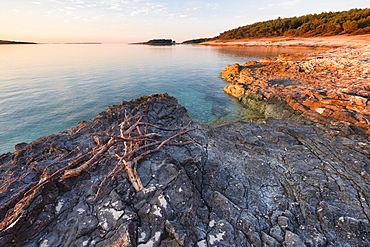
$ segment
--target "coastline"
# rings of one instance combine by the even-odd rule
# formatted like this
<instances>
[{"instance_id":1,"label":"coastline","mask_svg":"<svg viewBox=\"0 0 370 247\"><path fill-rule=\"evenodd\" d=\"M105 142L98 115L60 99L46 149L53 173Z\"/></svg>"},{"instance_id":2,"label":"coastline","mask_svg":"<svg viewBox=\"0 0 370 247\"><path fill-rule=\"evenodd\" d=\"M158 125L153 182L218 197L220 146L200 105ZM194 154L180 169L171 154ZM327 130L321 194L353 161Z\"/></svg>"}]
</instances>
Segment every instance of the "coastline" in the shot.
<instances>
[{"instance_id":1,"label":"coastline","mask_svg":"<svg viewBox=\"0 0 370 247\"><path fill-rule=\"evenodd\" d=\"M283 54L273 59L262 59L258 61L241 64L228 65L221 73L221 77L231 84L224 86L224 91L249 107L258 111L263 117L290 118L303 117L312 121L334 125L344 125L366 134L370 134L370 35L354 36L324 37L297 39L271 43L271 40L239 42L229 42L223 43L233 46L254 46L263 44L293 47L300 46L323 48L327 48L326 51L313 54L295 54L291 55Z\"/></svg>"},{"instance_id":2,"label":"coastline","mask_svg":"<svg viewBox=\"0 0 370 247\"><path fill-rule=\"evenodd\" d=\"M272 46L294 48L310 48L323 49L323 50L341 47L348 47L359 48L364 46L364 43L370 42L370 34L364 35L353 35L355 36L345 35L330 36L320 37L282 37L266 38L254 39L232 40L216 40L204 42L198 45L215 46L236 46L240 47L259 46Z\"/></svg>"}]
</instances>

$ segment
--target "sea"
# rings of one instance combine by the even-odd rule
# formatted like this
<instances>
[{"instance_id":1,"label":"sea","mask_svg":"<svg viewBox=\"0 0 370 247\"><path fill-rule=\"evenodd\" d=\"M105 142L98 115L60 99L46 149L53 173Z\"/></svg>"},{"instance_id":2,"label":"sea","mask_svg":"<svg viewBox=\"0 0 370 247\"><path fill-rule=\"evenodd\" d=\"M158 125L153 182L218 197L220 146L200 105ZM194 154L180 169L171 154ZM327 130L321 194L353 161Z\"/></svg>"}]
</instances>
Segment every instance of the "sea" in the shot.
<instances>
[{"instance_id":1,"label":"sea","mask_svg":"<svg viewBox=\"0 0 370 247\"><path fill-rule=\"evenodd\" d=\"M313 52L312 51L272 47L215 47L195 45L156 46L117 44L38 44L36 45L0 45L0 154L14 151L14 145L21 142L30 142L35 139L64 130L76 125L80 121L87 120L96 116L100 112L106 110L108 106L133 99L143 95L166 93L177 98L180 104L187 108L189 116L207 123L235 120L242 117L248 111L233 98L223 92L223 88L227 83L220 78L220 72L227 64L242 63L266 57L275 57L281 53Z\"/></svg>"}]
</instances>

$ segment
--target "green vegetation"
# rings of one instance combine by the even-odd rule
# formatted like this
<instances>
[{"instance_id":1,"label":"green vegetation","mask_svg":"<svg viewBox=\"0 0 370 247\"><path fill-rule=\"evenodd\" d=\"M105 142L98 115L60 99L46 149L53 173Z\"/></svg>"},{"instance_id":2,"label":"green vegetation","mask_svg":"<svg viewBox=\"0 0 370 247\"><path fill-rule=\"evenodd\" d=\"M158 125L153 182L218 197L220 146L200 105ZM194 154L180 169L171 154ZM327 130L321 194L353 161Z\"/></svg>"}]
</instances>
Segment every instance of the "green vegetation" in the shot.
<instances>
[{"instance_id":1,"label":"green vegetation","mask_svg":"<svg viewBox=\"0 0 370 247\"><path fill-rule=\"evenodd\" d=\"M146 42L142 42L130 43L132 45L156 45L160 46L175 45L176 43L176 41L171 39L154 39L150 40Z\"/></svg>"},{"instance_id":2,"label":"green vegetation","mask_svg":"<svg viewBox=\"0 0 370 247\"><path fill-rule=\"evenodd\" d=\"M197 39L187 40L182 42L182 44L196 44L212 40L214 38L199 38Z\"/></svg>"},{"instance_id":3,"label":"green vegetation","mask_svg":"<svg viewBox=\"0 0 370 247\"><path fill-rule=\"evenodd\" d=\"M278 19L255 23L250 25L242 26L222 33L214 39L228 40L231 39L254 38L288 36L310 37L317 36L326 36L344 34L349 34L353 35L370 33L370 8L365 9L352 9L347 11L335 12L326 12L319 14L312 14L299 17L285 18L278 18Z\"/></svg>"},{"instance_id":4,"label":"green vegetation","mask_svg":"<svg viewBox=\"0 0 370 247\"><path fill-rule=\"evenodd\" d=\"M155 39L151 40L150 39L147 43L146 41L146 44L151 45L172 45L176 43L176 42L171 39Z\"/></svg>"}]
</instances>

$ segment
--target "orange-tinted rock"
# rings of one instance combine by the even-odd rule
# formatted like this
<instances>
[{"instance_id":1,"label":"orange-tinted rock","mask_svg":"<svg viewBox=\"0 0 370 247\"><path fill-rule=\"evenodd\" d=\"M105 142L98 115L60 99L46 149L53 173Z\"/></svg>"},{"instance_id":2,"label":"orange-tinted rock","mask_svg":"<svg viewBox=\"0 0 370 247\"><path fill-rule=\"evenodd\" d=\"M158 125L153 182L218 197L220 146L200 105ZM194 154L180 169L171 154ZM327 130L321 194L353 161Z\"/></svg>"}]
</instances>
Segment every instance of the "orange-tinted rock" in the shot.
<instances>
[{"instance_id":1,"label":"orange-tinted rock","mask_svg":"<svg viewBox=\"0 0 370 247\"><path fill-rule=\"evenodd\" d=\"M348 112L344 112L342 111L340 112L333 112L331 115L332 117L341 121L343 121L351 123L356 123L359 121L352 116L354 115Z\"/></svg>"},{"instance_id":2,"label":"orange-tinted rock","mask_svg":"<svg viewBox=\"0 0 370 247\"><path fill-rule=\"evenodd\" d=\"M241 95L243 95L245 94L245 90L242 86L241 84L230 84L228 85L227 85L223 88L225 93L232 95L235 97L237 97Z\"/></svg>"},{"instance_id":3,"label":"orange-tinted rock","mask_svg":"<svg viewBox=\"0 0 370 247\"><path fill-rule=\"evenodd\" d=\"M327 117L332 116L334 112L334 111L327 108L316 108L315 111L321 115Z\"/></svg>"},{"instance_id":4,"label":"orange-tinted rock","mask_svg":"<svg viewBox=\"0 0 370 247\"><path fill-rule=\"evenodd\" d=\"M235 64L231 65L227 65L225 69L223 70L221 74L221 78L227 81L231 82L235 82L239 80L240 78L240 74L241 66L238 64Z\"/></svg>"},{"instance_id":5,"label":"orange-tinted rock","mask_svg":"<svg viewBox=\"0 0 370 247\"><path fill-rule=\"evenodd\" d=\"M318 108L322 107L322 102L321 102L317 100L312 99L309 99L305 100L303 103L302 101L302 105L307 106L309 108Z\"/></svg>"},{"instance_id":6,"label":"orange-tinted rock","mask_svg":"<svg viewBox=\"0 0 370 247\"><path fill-rule=\"evenodd\" d=\"M365 133L370 127L370 107L370 63L365 59L360 59L370 52L370 46L368 46L357 51L349 48L349 50L339 49L320 54L307 55L293 54L295 55L282 54L276 59L261 59L260 61L248 62L242 65L228 65L221 73L223 79L232 83L224 88L225 92L239 98L242 94L258 93L268 99L273 97L287 102L292 109L303 113L308 118L314 121L330 123L342 122L364 128ZM366 54L363 49L368 49Z\"/></svg>"}]
</instances>

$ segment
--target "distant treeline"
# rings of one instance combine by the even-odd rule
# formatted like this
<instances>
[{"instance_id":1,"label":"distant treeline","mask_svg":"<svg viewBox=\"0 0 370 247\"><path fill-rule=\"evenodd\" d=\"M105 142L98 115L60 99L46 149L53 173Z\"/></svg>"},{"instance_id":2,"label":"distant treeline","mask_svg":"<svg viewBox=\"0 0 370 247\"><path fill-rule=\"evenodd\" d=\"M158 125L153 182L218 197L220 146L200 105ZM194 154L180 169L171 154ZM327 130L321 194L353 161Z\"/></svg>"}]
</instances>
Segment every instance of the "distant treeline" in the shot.
<instances>
[{"instance_id":1,"label":"distant treeline","mask_svg":"<svg viewBox=\"0 0 370 247\"><path fill-rule=\"evenodd\" d=\"M285 18L278 18L278 19L255 23L250 25L242 26L222 33L213 39L219 39L226 40L231 39L254 38L268 37L287 36L298 36L302 37L325 36L344 34L349 34L353 35L370 33L370 8L364 9L352 9L347 11L335 12L324 12L320 14L312 14L299 17Z\"/></svg>"},{"instance_id":2,"label":"distant treeline","mask_svg":"<svg viewBox=\"0 0 370 247\"><path fill-rule=\"evenodd\" d=\"M24 42L12 41L4 40L0 40L0 44L37 44L33 42Z\"/></svg>"},{"instance_id":3,"label":"distant treeline","mask_svg":"<svg viewBox=\"0 0 370 247\"><path fill-rule=\"evenodd\" d=\"M176 43L177 42L171 39L154 39L150 40L144 44L153 45L172 45Z\"/></svg>"},{"instance_id":4,"label":"distant treeline","mask_svg":"<svg viewBox=\"0 0 370 247\"><path fill-rule=\"evenodd\" d=\"M187 40L182 42L182 44L196 44L212 40L214 38L199 38L197 39Z\"/></svg>"}]
</instances>

